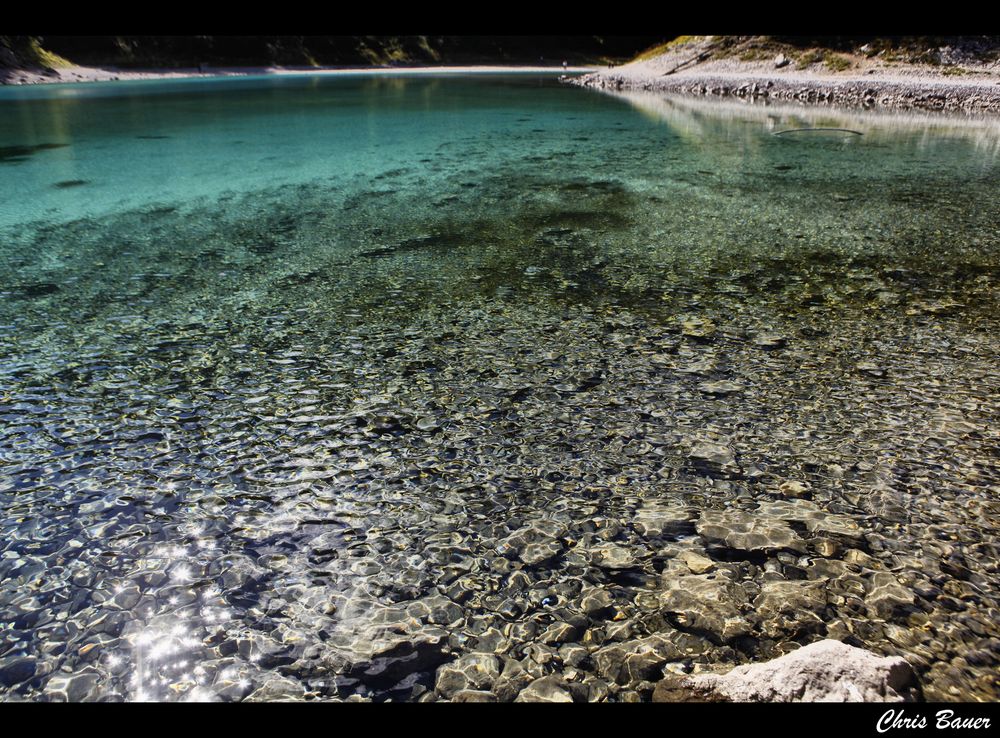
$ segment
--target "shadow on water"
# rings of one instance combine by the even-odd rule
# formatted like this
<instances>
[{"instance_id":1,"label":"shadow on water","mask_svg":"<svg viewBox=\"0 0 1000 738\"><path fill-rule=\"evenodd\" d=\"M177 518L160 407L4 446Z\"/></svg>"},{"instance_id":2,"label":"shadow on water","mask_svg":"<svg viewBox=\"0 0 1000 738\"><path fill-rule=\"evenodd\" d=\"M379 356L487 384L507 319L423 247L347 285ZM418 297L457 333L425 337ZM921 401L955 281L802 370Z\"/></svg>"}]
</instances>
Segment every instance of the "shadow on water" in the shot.
<instances>
[{"instance_id":1,"label":"shadow on water","mask_svg":"<svg viewBox=\"0 0 1000 738\"><path fill-rule=\"evenodd\" d=\"M42 143L33 145L16 145L0 147L0 164L14 164L27 161L38 152L67 147L70 144L64 143Z\"/></svg>"}]
</instances>

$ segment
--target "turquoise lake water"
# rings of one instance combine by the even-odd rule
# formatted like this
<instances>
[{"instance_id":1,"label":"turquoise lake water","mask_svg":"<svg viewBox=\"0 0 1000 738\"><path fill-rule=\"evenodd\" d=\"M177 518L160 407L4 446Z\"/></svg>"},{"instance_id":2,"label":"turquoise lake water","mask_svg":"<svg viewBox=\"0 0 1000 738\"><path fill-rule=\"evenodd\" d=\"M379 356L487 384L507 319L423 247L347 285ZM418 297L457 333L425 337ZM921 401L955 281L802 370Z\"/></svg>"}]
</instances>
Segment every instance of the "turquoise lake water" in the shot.
<instances>
[{"instance_id":1,"label":"turquoise lake water","mask_svg":"<svg viewBox=\"0 0 1000 738\"><path fill-rule=\"evenodd\" d=\"M1000 125L997 120L758 105L586 90L540 75L338 75L101 83L0 89L0 700L512 699L549 674L574 701L646 701L660 676L769 659L826 636L910 660L929 700L998 700L1000 470Z\"/></svg>"}]
</instances>

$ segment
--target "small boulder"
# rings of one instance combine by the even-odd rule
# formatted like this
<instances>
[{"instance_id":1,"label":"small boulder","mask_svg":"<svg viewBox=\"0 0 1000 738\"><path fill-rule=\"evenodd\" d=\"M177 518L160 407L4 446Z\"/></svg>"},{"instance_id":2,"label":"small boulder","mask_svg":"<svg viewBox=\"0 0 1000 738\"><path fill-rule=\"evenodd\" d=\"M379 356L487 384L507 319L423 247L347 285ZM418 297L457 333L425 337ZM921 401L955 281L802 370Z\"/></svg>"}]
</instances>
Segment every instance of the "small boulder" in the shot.
<instances>
[{"instance_id":1,"label":"small boulder","mask_svg":"<svg viewBox=\"0 0 1000 738\"><path fill-rule=\"evenodd\" d=\"M302 684L295 680L281 676L272 676L251 694L247 697L246 701L253 702L270 702L301 701L305 694L305 689Z\"/></svg>"},{"instance_id":2,"label":"small boulder","mask_svg":"<svg viewBox=\"0 0 1000 738\"><path fill-rule=\"evenodd\" d=\"M741 470L737 463L733 450L726 445L709 441L700 441L693 446L688 456L692 466L699 472L708 476L720 478L728 478L739 476Z\"/></svg>"},{"instance_id":3,"label":"small boulder","mask_svg":"<svg viewBox=\"0 0 1000 738\"><path fill-rule=\"evenodd\" d=\"M474 653L465 655L454 661L440 667L437 672L436 689L443 697L454 697L458 692L472 690L482 691L490 689L500 674L500 663L498 658L492 654L478 653Z\"/></svg>"},{"instance_id":4,"label":"small boulder","mask_svg":"<svg viewBox=\"0 0 1000 738\"><path fill-rule=\"evenodd\" d=\"M493 703L499 702L497 696L491 692L487 691L473 690L462 690L455 693L452 697L453 702Z\"/></svg>"},{"instance_id":5,"label":"small boulder","mask_svg":"<svg viewBox=\"0 0 1000 738\"><path fill-rule=\"evenodd\" d=\"M665 587L660 596L663 610L677 627L696 630L716 642L723 643L748 634L752 625L743 612L748 603L745 591L738 584L713 574L678 576L664 580Z\"/></svg>"},{"instance_id":6,"label":"small boulder","mask_svg":"<svg viewBox=\"0 0 1000 738\"><path fill-rule=\"evenodd\" d=\"M587 615L592 617L600 614L608 610L612 605L614 601L610 593L606 590L600 587L593 587L582 591L580 601L580 608Z\"/></svg>"},{"instance_id":7,"label":"small boulder","mask_svg":"<svg viewBox=\"0 0 1000 738\"><path fill-rule=\"evenodd\" d=\"M779 487L779 491L782 496L788 498L808 498L811 494L811 487L809 484L794 480L789 480L782 483Z\"/></svg>"},{"instance_id":8,"label":"small boulder","mask_svg":"<svg viewBox=\"0 0 1000 738\"><path fill-rule=\"evenodd\" d=\"M789 525L782 520L763 512L749 512L736 509L725 510L704 510L696 526L697 532L712 546L717 546L745 552L768 552L782 549L806 552L805 543Z\"/></svg>"},{"instance_id":9,"label":"small boulder","mask_svg":"<svg viewBox=\"0 0 1000 738\"><path fill-rule=\"evenodd\" d=\"M823 640L801 648L789 654L765 663L738 666L725 675L705 674L690 676L671 675L657 684L653 694L653 702L699 701L704 702L900 702L916 700L920 694L913 668L901 656L881 657L874 653L833 640Z\"/></svg>"},{"instance_id":10,"label":"small boulder","mask_svg":"<svg viewBox=\"0 0 1000 738\"><path fill-rule=\"evenodd\" d=\"M597 650L592 656L598 675L607 680L622 685L633 685L645 680L656 679L660 677L664 665L668 662L684 658L686 654L672 642L660 635L652 635L647 637L613 644Z\"/></svg>"},{"instance_id":11,"label":"small boulder","mask_svg":"<svg viewBox=\"0 0 1000 738\"><path fill-rule=\"evenodd\" d=\"M38 660L31 656L12 656L0 659L0 686L9 688L32 679L36 673Z\"/></svg>"},{"instance_id":12,"label":"small boulder","mask_svg":"<svg viewBox=\"0 0 1000 738\"><path fill-rule=\"evenodd\" d=\"M697 574L703 574L711 571L716 567L716 563L712 559L690 550L686 550L681 552L678 556L692 573Z\"/></svg>"},{"instance_id":13,"label":"small boulder","mask_svg":"<svg viewBox=\"0 0 1000 738\"><path fill-rule=\"evenodd\" d=\"M672 537L687 535L693 532L692 521L696 513L690 508L676 501L647 500L636 511L633 524L637 532L645 538Z\"/></svg>"},{"instance_id":14,"label":"small boulder","mask_svg":"<svg viewBox=\"0 0 1000 738\"><path fill-rule=\"evenodd\" d=\"M519 702L573 702L572 696L564 682L554 675L550 675L534 680L520 692L514 701Z\"/></svg>"}]
</instances>

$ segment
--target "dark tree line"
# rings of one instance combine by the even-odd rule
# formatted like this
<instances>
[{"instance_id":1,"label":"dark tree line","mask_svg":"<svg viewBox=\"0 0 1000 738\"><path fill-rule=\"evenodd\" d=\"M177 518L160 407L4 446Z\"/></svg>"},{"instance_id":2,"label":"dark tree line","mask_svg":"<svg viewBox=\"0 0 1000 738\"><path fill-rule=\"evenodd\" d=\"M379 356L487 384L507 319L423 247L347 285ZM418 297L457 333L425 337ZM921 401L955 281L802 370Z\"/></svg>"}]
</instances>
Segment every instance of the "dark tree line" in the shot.
<instances>
[{"instance_id":1,"label":"dark tree line","mask_svg":"<svg viewBox=\"0 0 1000 738\"><path fill-rule=\"evenodd\" d=\"M273 65L353 65L481 63L537 63L621 61L668 37L661 36L229 36L12 36L0 38L0 43L9 51L7 65L12 65L9 56L14 55L19 63L38 62L34 50L39 47L77 64L92 65L188 67L200 64L242 66Z\"/></svg>"}]
</instances>

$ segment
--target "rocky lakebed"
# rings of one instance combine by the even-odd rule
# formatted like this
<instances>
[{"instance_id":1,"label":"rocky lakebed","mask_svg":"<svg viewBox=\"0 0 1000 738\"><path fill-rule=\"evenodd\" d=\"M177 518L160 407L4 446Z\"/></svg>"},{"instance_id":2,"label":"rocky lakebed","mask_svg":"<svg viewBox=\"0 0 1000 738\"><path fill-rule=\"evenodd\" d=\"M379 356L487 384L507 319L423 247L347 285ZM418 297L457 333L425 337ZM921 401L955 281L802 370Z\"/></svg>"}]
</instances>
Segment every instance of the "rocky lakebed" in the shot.
<instances>
[{"instance_id":1,"label":"rocky lakebed","mask_svg":"<svg viewBox=\"0 0 1000 738\"><path fill-rule=\"evenodd\" d=\"M823 661L873 658L887 670L873 698L986 701L1000 699L1000 394L1000 257L997 153L964 138L868 137L786 141L741 124L694 117L721 154L707 164L689 129L638 122L626 133L608 117L592 143L546 136L538 119L513 126L507 158L481 165L482 140L470 135L426 153L426 163L324 183L294 184L181 205L160 205L4 230L0 322L0 700L638 701L705 696L705 677L822 646ZM86 198L88 176L60 194ZM804 682L798 692L769 699L815 697Z\"/></svg>"}]
</instances>

